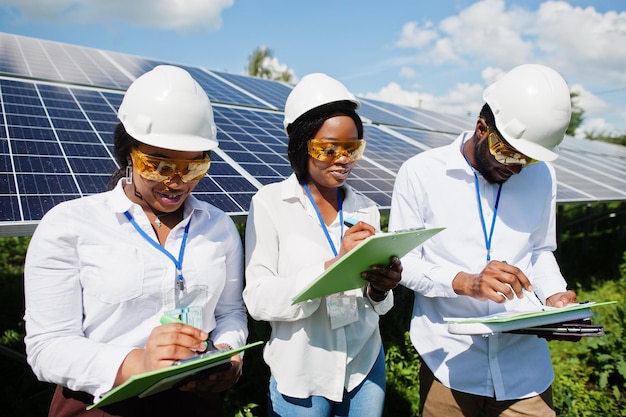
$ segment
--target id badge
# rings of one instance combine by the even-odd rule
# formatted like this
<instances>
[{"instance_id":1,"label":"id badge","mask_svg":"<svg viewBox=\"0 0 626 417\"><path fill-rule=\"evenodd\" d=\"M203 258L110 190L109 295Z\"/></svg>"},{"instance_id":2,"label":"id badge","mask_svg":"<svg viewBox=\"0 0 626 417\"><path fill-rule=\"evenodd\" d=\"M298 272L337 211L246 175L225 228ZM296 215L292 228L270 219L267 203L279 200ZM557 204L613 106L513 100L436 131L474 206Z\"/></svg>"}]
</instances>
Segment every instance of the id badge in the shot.
<instances>
[{"instance_id":1,"label":"id badge","mask_svg":"<svg viewBox=\"0 0 626 417\"><path fill-rule=\"evenodd\" d=\"M348 295L342 292L335 294L326 297L327 310L331 321L331 329L334 330L354 322L358 320L358 312L356 295Z\"/></svg>"},{"instance_id":2,"label":"id badge","mask_svg":"<svg viewBox=\"0 0 626 417\"><path fill-rule=\"evenodd\" d=\"M202 307L196 306L191 306L193 307L179 308L167 311L166 314L173 317L177 318L186 324L190 325L197 328L202 329L203 320L202 315Z\"/></svg>"}]
</instances>

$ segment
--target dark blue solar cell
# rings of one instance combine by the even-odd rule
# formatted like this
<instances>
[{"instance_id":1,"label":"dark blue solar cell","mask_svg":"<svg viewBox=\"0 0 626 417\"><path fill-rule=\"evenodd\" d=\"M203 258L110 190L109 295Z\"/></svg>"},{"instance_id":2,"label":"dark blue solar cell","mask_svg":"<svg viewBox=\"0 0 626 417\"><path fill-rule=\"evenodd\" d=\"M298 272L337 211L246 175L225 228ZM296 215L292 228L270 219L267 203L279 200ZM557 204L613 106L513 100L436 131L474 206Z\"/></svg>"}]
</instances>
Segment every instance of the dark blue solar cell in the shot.
<instances>
[{"instance_id":1,"label":"dark blue solar cell","mask_svg":"<svg viewBox=\"0 0 626 417\"><path fill-rule=\"evenodd\" d=\"M213 180L218 183L222 190L226 190L228 192L256 192L257 188L247 180L239 176L239 177L232 176L230 177L213 177Z\"/></svg>"},{"instance_id":2,"label":"dark blue solar cell","mask_svg":"<svg viewBox=\"0 0 626 417\"><path fill-rule=\"evenodd\" d=\"M2 172L0 172L0 194L4 195L11 194L15 193L16 187L15 189L14 177L11 170L7 170L1 167ZM6 158L0 158L0 161L2 161Z\"/></svg>"},{"instance_id":3,"label":"dark blue solar cell","mask_svg":"<svg viewBox=\"0 0 626 417\"><path fill-rule=\"evenodd\" d=\"M5 101L5 102L26 104L33 101L39 102L38 94L34 84L20 81L1 79L0 84Z\"/></svg>"},{"instance_id":4,"label":"dark blue solar cell","mask_svg":"<svg viewBox=\"0 0 626 417\"><path fill-rule=\"evenodd\" d=\"M50 123L47 117L34 117L29 115L17 114L6 114L6 121L8 126L36 127L50 128Z\"/></svg>"},{"instance_id":5,"label":"dark blue solar cell","mask_svg":"<svg viewBox=\"0 0 626 417\"><path fill-rule=\"evenodd\" d=\"M249 153L245 151L243 152L229 152L228 155L233 158L236 162L243 163L249 162L258 163L262 163L260 159L254 154Z\"/></svg>"},{"instance_id":6,"label":"dark blue solar cell","mask_svg":"<svg viewBox=\"0 0 626 417\"><path fill-rule=\"evenodd\" d=\"M103 138L111 138L110 141L112 142L113 133L116 127L119 123L119 119L109 123L92 121L92 123L96 131L100 133Z\"/></svg>"},{"instance_id":7,"label":"dark blue solar cell","mask_svg":"<svg viewBox=\"0 0 626 417\"><path fill-rule=\"evenodd\" d=\"M5 103L4 105L5 115L26 115L35 116L43 118L48 118L44 110L40 105L39 101L35 102L37 103L31 104Z\"/></svg>"},{"instance_id":8,"label":"dark blue solar cell","mask_svg":"<svg viewBox=\"0 0 626 417\"><path fill-rule=\"evenodd\" d=\"M411 127L422 128L426 128L426 127L404 118L399 115L390 112L375 106L360 98L361 106L357 113L363 117L370 120L374 123L387 124L385 125Z\"/></svg>"},{"instance_id":9,"label":"dark blue solar cell","mask_svg":"<svg viewBox=\"0 0 626 417\"><path fill-rule=\"evenodd\" d=\"M37 174L19 174L18 172L17 180L20 193L26 195L46 195L57 194L61 195L66 194L74 194L78 193L78 189L71 175Z\"/></svg>"},{"instance_id":10,"label":"dark blue solar cell","mask_svg":"<svg viewBox=\"0 0 626 417\"><path fill-rule=\"evenodd\" d=\"M109 175L77 175L76 179L83 194L88 195L102 192L108 190L108 184L110 177Z\"/></svg>"},{"instance_id":11,"label":"dark blue solar cell","mask_svg":"<svg viewBox=\"0 0 626 417\"><path fill-rule=\"evenodd\" d=\"M123 98L123 93L125 92L116 93L104 92L100 92L103 97L109 104L114 110L116 112L118 110Z\"/></svg>"},{"instance_id":12,"label":"dark blue solar cell","mask_svg":"<svg viewBox=\"0 0 626 417\"><path fill-rule=\"evenodd\" d=\"M203 194L199 193L195 195L199 200L205 201L228 213L242 212L243 208L241 207L233 200L227 195L223 194Z\"/></svg>"},{"instance_id":13,"label":"dark blue solar cell","mask_svg":"<svg viewBox=\"0 0 626 417\"><path fill-rule=\"evenodd\" d=\"M262 154L267 153L272 150L264 143L248 142L250 143L245 144L248 150L249 151L255 154L257 153Z\"/></svg>"},{"instance_id":14,"label":"dark blue solar cell","mask_svg":"<svg viewBox=\"0 0 626 417\"><path fill-rule=\"evenodd\" d=\"M432 112L423 111L423 110L381 101L368 99L359 112L371 119L368 114L376 118L384 118L389 116L380 117L385 111L399 117L402 122L390 122L387 124L410 127L416 127L423 129L444 132L450 132L454 133L459 131L459 122L452 123L448 120L443 120L439 117L435 117ZM375 115L368 113L372 107L376 107L380 111ZM378 122L383 120L372 120Z\"/></svg>"},{"instance_id":15,"label":"dark blue solar cell","mask_svg":"<svg viewBox=\"0 0 626 417\"><path fill-rule=\"evenodd\" d=\"M269 108L270 106L255 98L239 90L216 77L199 68L195 67L181 66L186 69L198 83L202 86L213 103L221 103L245 105L262 108Z\"/></svg>"},{"instance_id":16,"label":"dark blue solar cell","mask_svg":"<svg viewBox=\"0 0 626 417\"><path fill-rule=\"evenodd\" d=\"M235 200L240 207L242 207L246 213L249 209L251 200L255 192L251 192L249 193L231 193L229 194L231 198Z\"/></svg>"},{"instance_id":17,"label":"dark blue solar cell","mask_svg":"<svg viewBox=\"0 0 626 417\"><path fill-rule=\"evenodd\" d=\"M388 194L380 192L375 192L377 193L366 194L366 196L375 202L378 206L380 209L390 208L391 204L391 198Z\"/></svg>"},{"instance_id":18,"label":"dark blue solar cell","mask_svg":"<svg viewBox=\"0 0 626 417\"><path fill-rule=\"evenodd\" d=\"M278 109L283 109L287 97L291 91L292 88L278 81L269 80L260 78L214 71L215 74L235 84L248 91L272 105Z\"/></svg>"},{"instance_id":19,"label":"dark blue solar cell","mask_svg":"<svg viewBox=\"0 0 626 417\"><path fill-rule=\"evenodd\" d=\"M259 153L257 156L263 160L263 162L264 162L270 165L275 166L278 164L285 164L289 165L289 161L288 160L285 151L285 154L268 153Z\"/></svg>"},{"instance_id":20,"label":"dark blue solar cell","mask_svg":"<svg viewBox=\"0 0 626 417\"><path fill-rule=\"evenodd\" d=\"M3 195L3 192L0 196L0 221L17 221L21 220L21 214L19 208L19 204L17 196L13 195L11 196Z\"/></svg>"},{"instance_id":21,"label":"dark blue solar cell","mask_svg":"<svg viewBox=\"0 0 626 417\"><path fill-rule=\"evenodd\" d=\"M293 170L290 165L273 165L274 169L282 176L285 178L289 176L293 173Z\"/></svg>"},{"instance_id":22,"label":"dark blue solar cell","mask_svg":"<svg viewBox=\"0 0 626 417\"><path fill-rule=\"evenodd\" d=\"M262 185L266 185L268 184L277 182L282 180L284 178L270 177L257 177L256 180L260 182Z\"/></svg>"},{"instance_id":23,"label":"dark blue solar cell","mask_svg":"<svg viewBox=\"0 0 626 417\"><path fill-rule=\"evenodd\" d=\"M92 144L102 146L102 143L100 138L96 133L91 130L62 130L60 129L56 131L58 137L61 142L73 144L71 143L75 142L79 143Z\"/></svg>"},{"instance_id":24,"label":"dark blue solar cell","mask_svg":"<svg viewBox=\"0 0 626 417\"><path fill-rule=\"evenodd\" d=\"M52 119L53 125L58 129L78 130L82 131L86 131L91 130L91 126L86 120L70 119L66 119L56 118Z\"/></svg>"},{"instance_id":25,"label":"dark blue solar cell","mask_svg":"<svg viewBox=\"0 0 626 417\"><path fill-rule=\"evenodd\" d=\"M241 166L253 176L256 177L265 177L269 176L274 177L283 177L276 171L270 166L262 164L256 164L242 163Z\"/></svg>"},{"instance_id":26,"label":"dark blue solar cell","mask_svg":"<svg viewBox=\"0 0 626 417\"><path fill-rule=\"evenodd\" d=\"M80 157L84 158L88 162L92 158L103 158L107 160L112 163L111 156L101 144L96 144L72 143L64 142L63 147L65 154L69 157L73 156L76 157Z\"/></svg>"},{"instance_id":27,"label":"dark blue solar cell","mask_svg":"<svg viewBox=\"0 0 626 417\"><path fill-rule=\"evenodd\" d=\"M49 116L54 119L84 119L84 114L80 109L76 108L58 108L48 106L47 111Z\"/></svg>"},{"instance_id":28,"label":"dark blue solar cell","mask_svg":"<svg viewBox=\"0 0 626 417\"><path fill-rule=\"evenodd\" d=\"M78 194L66 194L64 195L24 195L20 196L24 213L24 220L29 221L36 220L40 220L47 211L61 202L71 200L81 196Z\"/></svg>"},{"instance_id":29,"label":"dark blue solar cell","mask_svg":"<svg viewBox=\"0 0 626 417\"><path fill-rule=\"evenodd\" d=\"M209 176L202 179L197 185L194 189L193 193L216 193L222 191L220 187L214 182L214 177L209 175Z\"/></svg>"},{"instance_id":30,"label":"dark blue solar cell","mask_svg":"<svg viewBox=\"0 0 626 417\"><path fill-rule=\"evenodd\" d=\"M216 163L212 161L211 164L208 175L210 176L221 175L234 175L234 172L230 166L225 163Z\"/></svg>"},{"instance_id":31,"label":"dark blue solar cell","mask_svg":"<svg viewBox=\"0 0 626 417\"><path fill-rule=\"evenodd\" d=\"M27 127L13 126L9 125L7 128L9 132L9 139L13 138L22 139L31 139L44 141L47 140L56 140L54 133L51 129L35 128Z\"/></svg>"},{"instance_id":32,"label":"dark blue solar cell","mask_svg":"<svg viewBox=\"0 0 626 417\"><path fill-rule=\"evenodd\" d=\"M280 143L273 144L269 143L265 145L275 153L280 155L284 155L286 158L287 152L287 144L282 142Z\"/></svg>"},{"instance_id":33,"label":"dark blue solar cell","mask_svg":"<svg viewBox=\"0 0 626 417\"><path fill-rule=\"evenodd\" d=\"M11 142L13 154L17 155L52 156L61 156L62 152L57 142L44 142L32 140L19 140L13 139Z\"/></svg>"},{"instance_id":34,"label":"dark blue solar cell","mask_svg":"<svg viewBox=\"0 0 626 417\"><path fill-rule=\"evenodd\" d=\"M17 173L53 173L57 174L62 173L68 173L70 172L65 159L61 157L40 156L36 155L31 155L27 156L18 156L14 157L15 169Z\"/></svg>"},{"instance_id":35,"label":"dark blue solar cell","mask_svg":"<svg viewBox=\"0 0 626 417\"><path fill-rule=\"evenodd\" d=\"M456 134L448 134L436 132L428 132L412 129L396 128L392 128L393 130L398 132L409 138L413 139L431 148L433 148L447 145L451 143L456 139L457 135L461 133L460 131Z\"/></svg>"},{"instance_id":36,"label":"dark blue solar cell","mask_svg":"<svg viewBox=\"0 0 626 417\"><path fill-rule=\"evenodd\" d=\"M70 158L69 161L72 171L73 172L78 174L82 173L97 174L112 174L117 168L111 159L89 158L80 157L78 158Z\"/></svg>"},{"instance_id":37,"label":"dark blue solar cell","mask_svg":"<svg viewBox=\"0 0 626 417\"><path fill-rule=\"evenodd\" d=\"M228 151L245 151L245 148L240 144L234 141L230 140L225 140L224 136L218 134L219 147L221 150Z\"/></svg>"}]
</instances>

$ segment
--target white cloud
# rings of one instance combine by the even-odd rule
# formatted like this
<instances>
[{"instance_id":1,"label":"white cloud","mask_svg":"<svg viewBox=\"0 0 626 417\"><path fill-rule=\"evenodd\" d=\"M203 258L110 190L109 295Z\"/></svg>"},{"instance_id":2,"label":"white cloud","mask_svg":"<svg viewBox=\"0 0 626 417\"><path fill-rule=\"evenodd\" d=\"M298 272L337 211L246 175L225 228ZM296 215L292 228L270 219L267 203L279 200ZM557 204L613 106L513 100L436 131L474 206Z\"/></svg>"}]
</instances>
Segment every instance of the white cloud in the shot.
<instances>
[{"instance_id":1,"label":"white cloud","mask_svg":"<svg viewBox=\"0 0 626 417\"><path fill-rule=\"evenodd\" d=\"M581 108L585 111L585 115L596 116L603 114L610 110L610 105L606 102L586 89L580 84L575 84L570 86L570 91L577 93L578 95L575 99L575 105Z\"/></svg>"},{"instance_id":2,"label":"white cloud","mask_svg":"<svg viewBox=\"0 0 626 417\"><path fill-rule=\"evenodd\" d=\"M601 118L594 118L590 119L586 119L580 127L576 129L575 136L578 137L584 137L587 133L595 135L605 135L610 134L615 131L615 127Z\"/></svg>"},{"instance_id":3,"label":"white cloud","mask_svg":"<svg viewBox=\"0 0 626 417\"><path fill-rule=\"evenodd\" d=\"M547 60L563 70L566 74L583 74L603 80L611 80L621 83L626 83L626 48L622 47L626 44L626 12L617 13L612 11L603 14L590 7L585 8L575 7L563 1L557 2L546 2L541 5L535 15L535 23L531 31L536 34L536 55L545 56Z\"/></svg>"},{"instance_id":4,"label":"white cloud","mask_svg":"<svg viewBox=\"0 0 626 417\"><path fill-rule=\"evenodd\" d=\"M591 92L618 90L626 86L626 25L626 12L609 11L601 14L592 7L577 7L565 1L545 1L534 11L525 6L512 6L504 0L479 0L454 15L437 22L406 22L395 45L403 50L413 51L414 66L422 71L448 71L455 66L466 80L481 80L484 84L471 89L482 89L494 82L507 70L522 63L536 62L551 66L562 74L572 89L575 85L580 94L578 103L585 112L585 126L600 129L612 129L624 131L626 116L624 102L614 95L606 97L606 101ZM435 110L459 107L450 102L455 92L467 92L467 85L457 84L453 89L438 97L433 96L431 102L438 104ZM397 101L410 95L412 86L399 86L384 93L388 101ZM408 58L401 69L404 74L410 67ZM482 100L482 92L471 96L473 100ZM396 91L399 98L390 97L391 91ZM468 102L465 107L471 107L473 102ZM416 97L424 94L412 92Z\"/></svg>"},{"instance_id":5,"label":"white cloud","mask_svg":"<svg viewBox=\"0 0 626 417\"><path fill-rule=\"evenodd\" d=\"M506 71L500 68L488 67L481 72L481 76L486 86L490 85L497 81L500 77L506 73Z\"/></svg>"},{"instance_id":6,"label":"white cloud","mask_svg":"<svg viewBox=\"0 0 626 417\"><path fill-rule=\"evenodd\" d=\"M360 96L412 107L415 108L421 108L438 112L460 116L474 116L478 114L483 104L482 96L483 86L479 84L459 83L444 96L436 96L432 94L423 93L419 93L415 91L405 91L398 83L391 82L377 92L372 93L358 94Z\"/></svg>"},{"instance_id":7,"label":"white cloud","mask_svg":"<svg viewBox=\"0 0 626 417\"><path fill-rule=\"evenodd\" d=\"M527 61L531 55L532 49L532 44L522 36L524 27L528 25L531 17L528 12L517 8L506 11L504 0L482 0L473 4L456 15L444 19L435 27L430 22L421 27L416 22L410 22L404 25L401 36L396 45L403 48L412 48L416 50L419 62L447 63L470 62L475 59L484 62L489 62L508 67Z\"/></svg>"},{"instance_id":8,"label":"white cloud","mask_svg":"<svg viewBox=\"0 0 626 417\"><path fill-rule=\"evenodd\" d=\"M297 82L294 71L285 64L281 64L277 58L273 57L265 57L262 64L263 68L264 68L270 71L270 79L279 79L280 75L286 72L291 75L292 82L296 83Z\"/></svg>"},{"instance_id":9,"label":"white cloud","mask_svg":"<svg viewBox=\"0 0 626 417\"><path fill-rule=\"evenodd\" d=\"M434 30L430 29L433 25L429 22L426 23L423 28L418 27L415 22L409 22L402 27L402 36L398 42L397 41L398 46L410 48L421 48L426 46L439 37L438 33Z\"/></svg>"},{"instance_id":10,"label":"white cloud","mask_svg":"<svg viewBox=\"0 0 626 417\"><path fill-rule=\"evenodd\" d=\"M0 7L17 18L15 19L51 22L62 24L103 22L103 18L110 18L128 25L185 32L198 31L214 31L219 29L222 24L221 14L223 10L232 6L235 0L108 0L104 1L84 0L2 0Z\"/></svg>"},{"instance_id":11,"label":"white cloud","mask_svg":"<svg viewBox=\"0 0 626 417\"><path fill-rule=\"evenodd\" d=\"M400 70L400 76L404 78L414 78L416 75L416 70L410 67L402 67Z\"/></svg>"}]
</instances>

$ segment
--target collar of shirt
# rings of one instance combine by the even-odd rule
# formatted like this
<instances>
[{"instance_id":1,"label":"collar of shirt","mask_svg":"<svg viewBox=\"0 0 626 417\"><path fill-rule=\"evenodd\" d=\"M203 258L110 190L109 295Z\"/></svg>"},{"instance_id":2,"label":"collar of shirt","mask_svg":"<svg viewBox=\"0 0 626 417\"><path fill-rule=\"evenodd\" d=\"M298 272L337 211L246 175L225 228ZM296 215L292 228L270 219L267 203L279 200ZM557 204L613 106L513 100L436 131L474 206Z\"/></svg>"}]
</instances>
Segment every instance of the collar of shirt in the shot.
<instances>
[{"instance_id":1,"label":"collar of shirt","mask_svg":"<svg viewBox=\"0 0 626 417\"><path fill-rule=\"evenodd\" d=\"M465 131L452 143L449 145L450 151L450 157L446 163L446 170L451 176L455 172L459 171L464 172L473 179L473 174L474 170L466 161L462 153L462 146L470 139L474 132L472 131ZM481 174L476 171L477 175Z\"/></svg>"},{"instance_id":2,"label":"collar of shirt","mask_svg":"<svg viewBox=\"0 0 626 417\"><path fill-rule=\"evenodd\" d=\"M284 183L281 192L281 197L284 202L299 202L307 213L314 218L317 219L315 211L307 196L303 191L302 187L293 173ZM353 188L346 184L342 188L345 194L342 205L343 205L344 217L352 217L356 219L366 218L361 216L367 216L368 211L367 207L363 207L363 202L358 201L356 193ZM378 227L378 225L373 226Z\"/></svg>"}]
</instances>

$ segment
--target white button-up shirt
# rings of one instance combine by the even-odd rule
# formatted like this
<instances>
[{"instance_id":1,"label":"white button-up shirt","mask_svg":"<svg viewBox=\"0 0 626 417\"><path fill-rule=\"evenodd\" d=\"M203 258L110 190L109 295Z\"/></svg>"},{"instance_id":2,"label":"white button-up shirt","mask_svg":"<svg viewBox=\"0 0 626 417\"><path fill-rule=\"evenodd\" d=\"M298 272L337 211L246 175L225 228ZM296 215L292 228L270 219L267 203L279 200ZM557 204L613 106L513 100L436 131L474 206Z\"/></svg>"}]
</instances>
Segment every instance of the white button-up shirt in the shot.
<instances>
[{"instance_id":1,"label":"white button-up shirt","mask_svg":"<svg viewBox=\"0 0 626 417\"><path fill-rule=\"evenodd\" d=\"M404 163L397 176L392 199L389 231L416 227L447 227L401 260L404 266L402 284L415 292L410 334L412 341L423 360L443 384L456 390L503 400L528 397L542 393L551 383L554 377L547 342L535 336L503 334L488 337L455 335L449 334L443 317L464 317L481 316L511 309L535 309L525 297L501 304L455 295L451 283L458 272L478 273L485 267L487 251L482 227L473 171L461 154L461 144L470 138L473 132L464 132L453 144L418 154ZM553 253L556 248L555 225L556 183L553 168L544 162L523 169L503 184L491 246L491 259L505 261L520 268L529 278L542 301L554 293L567 290ZM499 185L490 184L477 172L484 219L488 235Z\"/></svg>"},{"instance_id":2,"label":"white button-up shirt","mask_svg":"<svg viewBox=\"0 0 626 417\"><path fill-rule=\"evenodd\" d=\"M243 298L253 319L271 322L272 334L264 350L264 358L277 382L278 391L287 396L305 398L315 394L337 402L342 400L344 388L350 391L362 382L371 369L381 349L381 340L378 326L379 315L387 312L393 305L392 291L381 303L376 303L363 296L363 289L344 292L356 297L359 320L332 331L325 298L319 298L292 305L291 299L324 272L324 262L334 257L314 208L298 183L294 174L286 180L265 186L253 198L246 229L246 285ZM344 187L346 194L343 204L344 218L354 218L379 228L379 210L372 201L356 194L350 187ZM335 246L339 249L341 225L338 218L327 228Z\"/></svg>"},{"instance_id":3,"label":"white button-up shirt","mask_svg":"<svg viewBox=\"0 0 626 417\"><path fill-rule=\"evenodd\" d=\"M54 207L43 217L31 240L25 264L26 332L25 341L29 364L39 379L65 386L73 390L86 392L98 397L112 388L119 367L129 352L136 348L143 348L153 328L159 325L161 315L172 308L200 306L203 314L203 330L209 332L215 343L226 343L235 348L244 345L247 337L247 319L241 293L243 286L243 253L241 240L232 220L222 211L190 195L184 203L184 220L171 231L165 243L165 249L178 259L184 228L191 221L183 260L184 292L175 290L176 267L172 261L140 235L123 213L128 210L142 229L156 241L156 235L142 209L127 198L120 183L111 191L62 203Z\"/></svg>"}]
</instances>

